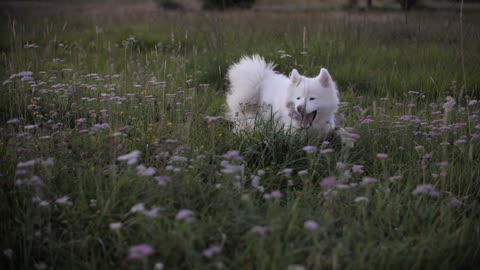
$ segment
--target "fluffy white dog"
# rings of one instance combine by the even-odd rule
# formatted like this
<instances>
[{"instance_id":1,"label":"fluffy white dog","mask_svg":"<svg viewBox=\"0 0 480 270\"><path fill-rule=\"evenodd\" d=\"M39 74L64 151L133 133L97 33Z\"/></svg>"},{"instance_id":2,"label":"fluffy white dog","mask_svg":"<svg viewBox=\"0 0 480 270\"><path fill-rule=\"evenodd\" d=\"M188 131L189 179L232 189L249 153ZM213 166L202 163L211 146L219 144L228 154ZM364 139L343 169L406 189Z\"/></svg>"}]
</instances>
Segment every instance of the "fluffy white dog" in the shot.
<instances>
[{"instance_id":1,"label":"fluffy white dog","mask_svg":"<svg viewBox=\"0 0 480 270\"><path fill-rule=\"evenodd\" d=\"M254 127L258 120L265 121L273 120L286 130L308 129L309 132L314 132L320 136L326 135L335 128L335 117L339 104L338 91L335 83L326 69L322 68L318 76L313 78L303 76L294 68L289 77L275 72L273 63L266 63L264 59L257 55L242 57L239 62L234 64L229 68L227 76L229 83L229 92L227 96L227 118L235 123L235 131Z\"/></svg>"}]
</instances>

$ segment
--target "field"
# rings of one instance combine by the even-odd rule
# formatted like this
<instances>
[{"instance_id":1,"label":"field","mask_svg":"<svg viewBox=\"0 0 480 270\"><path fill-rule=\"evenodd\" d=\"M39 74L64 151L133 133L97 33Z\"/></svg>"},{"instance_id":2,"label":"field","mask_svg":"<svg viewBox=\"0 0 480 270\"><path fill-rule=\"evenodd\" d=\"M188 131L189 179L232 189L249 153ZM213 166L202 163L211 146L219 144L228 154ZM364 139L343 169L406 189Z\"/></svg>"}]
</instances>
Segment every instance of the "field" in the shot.
<instances>
[{"instance_id":1,"label":"field","mask_svg":"<svg viewBox=\"0 0 480 270\"><path fill-rule=\"evenodd\" d=\"M28 2L1 19L0 112L0 269L427 269L475 269L480 263L480 11L473 9L460 13L456 10L404 12L396 11L283 11L268 10L216 12L170 12L140 8L116 9L66 6L55 9L41 4L32 7ZM322 66L328 68L339 87L344 128L353 134L348 148L333 138L316 138L278 132L268 122L253 131L235 135L224 118L227 68L242 56L255 53L263 56L285 75L295 68L307 76L316 76Z\"/></svg>"}]
</instances>

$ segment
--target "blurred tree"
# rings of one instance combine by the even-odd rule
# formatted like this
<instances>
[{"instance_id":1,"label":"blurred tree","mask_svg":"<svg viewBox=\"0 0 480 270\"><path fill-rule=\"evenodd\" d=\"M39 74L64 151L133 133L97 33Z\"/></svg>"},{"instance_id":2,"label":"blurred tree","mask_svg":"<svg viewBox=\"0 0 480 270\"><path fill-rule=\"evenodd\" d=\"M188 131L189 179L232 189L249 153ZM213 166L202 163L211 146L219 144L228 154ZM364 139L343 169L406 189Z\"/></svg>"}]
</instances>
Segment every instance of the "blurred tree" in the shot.
<instances>
[{"instance_id":1,"label":"blurred tree","mask_svg":"<svg viewBox=\"0 0 480 270\"><path fill-rule=\"evenodd\" d=\"M181 5L181 4L174 0L154 0L154 1L157 5L157 6L161 7L165 9L175 9L177 10L185 8Z\"/></svg>"},{"instance_id":2,"label":"blurred tree","mask_svg":"<svg viewBox=\"0 0 480 270\"><path fill-rule=\"evenodd\" d=\"M255 2L255 0L202 0L203 2L203 8L206 9L218 9L239 8L251 8Z\"/></svg>"},{"instance_id":3,"label":"blurred tree","mask_svg":"<svg viewBox=\"0 0 480 270\"><path fill-rule=\"evenodd\" d=\"M417 0L396 0L401 3L400 4L402 8L402 9L406 10L410 10L409 9L417 4Z\"/></svg>"}]
</instances>

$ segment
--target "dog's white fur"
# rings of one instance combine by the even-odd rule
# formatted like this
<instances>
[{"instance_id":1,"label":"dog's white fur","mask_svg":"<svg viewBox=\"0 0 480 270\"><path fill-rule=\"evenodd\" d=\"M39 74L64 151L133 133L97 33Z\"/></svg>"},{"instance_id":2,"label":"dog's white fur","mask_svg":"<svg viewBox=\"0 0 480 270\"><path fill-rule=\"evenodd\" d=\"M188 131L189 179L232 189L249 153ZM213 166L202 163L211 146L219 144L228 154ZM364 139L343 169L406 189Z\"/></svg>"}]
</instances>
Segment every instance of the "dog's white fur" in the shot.
<instances>
[{"instance_id":1,"label":"dog's white fur","mask_svg":"<svg viewBox=\"0 0 480 270\"><path fill-rule=\"evenodd\" d=\"M304 128L324 136L335 128L335 115L339 104L338 91L335 83L326 69L322 68L317 77L311 78L300 75L296 69L291 70L290 78L275 71L273 63L266 63L264 59L257 55L243 57L238 63L233 64L228 71L227 78L229 82L229 92L226 99L228 108L226 116L230 120L234 122L236 131L248 128L253 128L258 120L268 121L272 119L286 130L296 130ZM311 122L313 115L317 116Z\"/></svg>"}]
</instances>

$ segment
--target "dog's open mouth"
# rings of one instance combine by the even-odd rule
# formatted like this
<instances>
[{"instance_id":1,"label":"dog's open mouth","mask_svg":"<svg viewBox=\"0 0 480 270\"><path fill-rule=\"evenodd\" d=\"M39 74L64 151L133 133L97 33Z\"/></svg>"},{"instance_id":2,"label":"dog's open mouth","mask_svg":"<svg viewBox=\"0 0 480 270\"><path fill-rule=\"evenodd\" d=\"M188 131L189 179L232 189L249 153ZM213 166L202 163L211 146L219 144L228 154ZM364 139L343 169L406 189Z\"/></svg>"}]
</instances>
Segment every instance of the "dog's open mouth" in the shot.
<instances>
[{"instance_id":1,"label":"dog's open mouth","mask_svg":"<svg viewBox=\"0 0 480 270\"><path fill-rule=\"evenodd\" d=\"M312 124L317 115L317 111L316 110L312 112L307 114L302 114L302 118L301 123L304 128L309 128Z\"/></svg>"}]
</instances>

